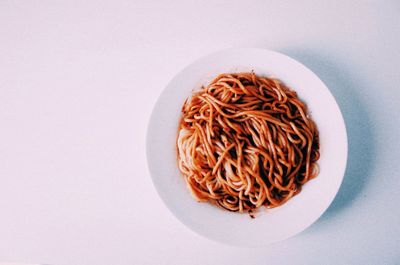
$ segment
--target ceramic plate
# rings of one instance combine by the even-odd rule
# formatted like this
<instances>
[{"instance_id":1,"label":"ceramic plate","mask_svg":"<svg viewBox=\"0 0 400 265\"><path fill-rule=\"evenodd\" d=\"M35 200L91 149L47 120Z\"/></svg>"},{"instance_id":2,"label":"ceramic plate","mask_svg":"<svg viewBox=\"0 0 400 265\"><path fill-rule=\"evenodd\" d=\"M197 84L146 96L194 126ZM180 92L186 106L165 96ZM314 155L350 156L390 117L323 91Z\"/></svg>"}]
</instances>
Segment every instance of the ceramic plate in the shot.
<instances>
[{"instance_id":1,"label":"ceramic plate","mask_svg":"<svg viewBox=\"0 0 400 265\"><path fill-rule=\"evenodd\" d=\"M160 196L170 210L181 222L194 231L208 238L229 244L245 246L258 246L286 239L304 230L319 218L332 202L341 184L345 170L347 157L347 136L344 121L337 103L327 87L312 71L292 58L277 52L261 49L234 48L213 53L194 62L177 74L170 82L160 96L153 110L148 128L147 139L147 157L149 169L155 186ZM318 163L321 171L318 176L304 185L301 193L296 196L283 205L273 209L260 208L255 219L250 218L248 214L233 213L219 208L208 203L198 203L191 195L177 166L176 139L181 108L186 98L190 96L193 91L210 82L212 78L221 73L252 71L259 75L276 77L298 93L299 97L307 104L312 117L316 123L320 134L320 159Z\"/></svg>"}]
</instances>

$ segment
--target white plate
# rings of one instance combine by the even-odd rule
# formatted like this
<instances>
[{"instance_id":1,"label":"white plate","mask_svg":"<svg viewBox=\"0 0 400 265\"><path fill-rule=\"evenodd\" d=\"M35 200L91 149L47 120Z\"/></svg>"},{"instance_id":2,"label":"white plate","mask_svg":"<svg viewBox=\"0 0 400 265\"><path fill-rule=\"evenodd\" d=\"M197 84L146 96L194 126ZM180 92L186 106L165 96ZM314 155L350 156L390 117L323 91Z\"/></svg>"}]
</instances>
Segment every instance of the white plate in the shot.
<instances>
[{"instance_id":1,"label":"white plate","mask_svg":"<svg viewBox=\"0 0 400 265\"><path fill-rule=\"evenodd\" d=\"M170 82L160 96L152 112L147 134L147 157L149 169L155 186L160 196L170 210L181 222L194 231L204 236L224 243L245 246L258 246L286 239L304 230L320 217L333 200L342 182L347 160L347 136L344 121L339 108L334 98L322 81L311 71L303 65L288 56L276 52L260 49L234 48L211 54L196 61L177 74ZM185 184L184 180L177 167L176 148L176 139L181 107L194 88L198 89L202 84L206 84L219 73L246 71L252 71L260 75L277 77L298 93L299 97L305 101L318 128L320 136L321 156L319 162L320 172L318 176L304 185L302 192L290 200L284 205L274 209L261 208L257 214L255 219L251 219L248 214L241 214L229 212L207 203L198 203L191 195Z\"/></svg>"}]
</instances>

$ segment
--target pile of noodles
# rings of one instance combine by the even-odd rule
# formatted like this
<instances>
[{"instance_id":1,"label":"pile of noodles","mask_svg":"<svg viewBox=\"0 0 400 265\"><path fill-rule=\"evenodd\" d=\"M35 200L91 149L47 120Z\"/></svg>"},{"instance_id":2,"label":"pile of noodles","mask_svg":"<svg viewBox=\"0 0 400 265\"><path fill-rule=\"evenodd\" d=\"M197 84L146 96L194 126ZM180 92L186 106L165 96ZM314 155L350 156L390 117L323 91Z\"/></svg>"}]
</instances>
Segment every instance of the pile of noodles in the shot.
<instances>
[{"instance_id":1,"label":"pile of noodles","mask_svg":"<svg viewBox=\"0 0 400 265\"><path fill-rule=\"evenodd\" d=\"M258 76L253 73L220 74L206 87L193 93L183 105L177 141L178 153L178 165L194 197L199 201L208 201L231 211L251 212L263 205L269 208L281 205L300 192L303 184L318 175L318 168L316 162L319 158L318 130L308 114L306 106L298 97L296 93L275 79Z\"/></svg>"}]
</instances>

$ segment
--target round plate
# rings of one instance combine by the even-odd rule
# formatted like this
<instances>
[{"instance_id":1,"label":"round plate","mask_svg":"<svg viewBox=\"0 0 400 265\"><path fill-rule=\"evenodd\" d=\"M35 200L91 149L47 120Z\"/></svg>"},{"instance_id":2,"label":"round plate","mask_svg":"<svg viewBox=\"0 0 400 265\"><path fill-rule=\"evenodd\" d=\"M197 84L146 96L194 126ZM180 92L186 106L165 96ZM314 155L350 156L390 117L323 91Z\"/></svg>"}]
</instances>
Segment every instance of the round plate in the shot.
<instances>
[{"instance_id":1,"label":"round plate","mask_svg":"<svg viewBox=\"0 0 400 265\"><path fill-rule=\"evenodd\" d=\"M229 244L245 246L258 246L286 239L304 230L320 217L333 200L342 182L347 160L347 136L344 121L339 108L334 98L322 81L310 70L300 63L285 55L272 51L261 49L234 48L217 52L202 58L189 65L172 79L160 96L152 112L147 134L147 157L149 169L155 186L160 196L170 210L181 222L194 231L208 238ZM305 101L318 128L320 137L320 158L318 162L321 171L318 176L304 185L301 193L289 200L285 205L272 209L260 208L255 219L251 219L248 214L233 213L219 208L208 203L197 202L191 195L177 166L176 143L178 124L182 106L186 98L190 96L193 90L199 89L203 85L207 85L211 79L221 73L252 71L259 75L276 77L298 93L299 97Z\"/></svg>"}]
</instances>

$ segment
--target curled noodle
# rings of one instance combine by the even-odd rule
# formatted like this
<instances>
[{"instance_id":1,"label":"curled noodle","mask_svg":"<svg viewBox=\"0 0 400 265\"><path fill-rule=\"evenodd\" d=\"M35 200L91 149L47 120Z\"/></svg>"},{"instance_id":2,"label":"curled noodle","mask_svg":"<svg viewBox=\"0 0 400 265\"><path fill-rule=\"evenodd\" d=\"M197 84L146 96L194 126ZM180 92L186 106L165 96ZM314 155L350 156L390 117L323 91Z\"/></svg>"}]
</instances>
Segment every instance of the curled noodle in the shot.
<instances>
[{"instance_id":1,"label":"curled noodle","mask_svg":"<svg viewBox=\"0 0 400 265\"><path fill-rule=\"evenodd\" d=\"M302 185L319 174L316 162L319 158L319 147L318 132L315 124L308 115L306 105L298 98L297 94L275 79L257 76L253 73L237 73L233 74L220 74L209 85L194 93L183 105L177 140L178 154L178 165L193 196L199 201L208 201L230 211L241 212L250 212L262 206L269 208L280 206L301 191Z\"/></svg>"}]
</instances>

